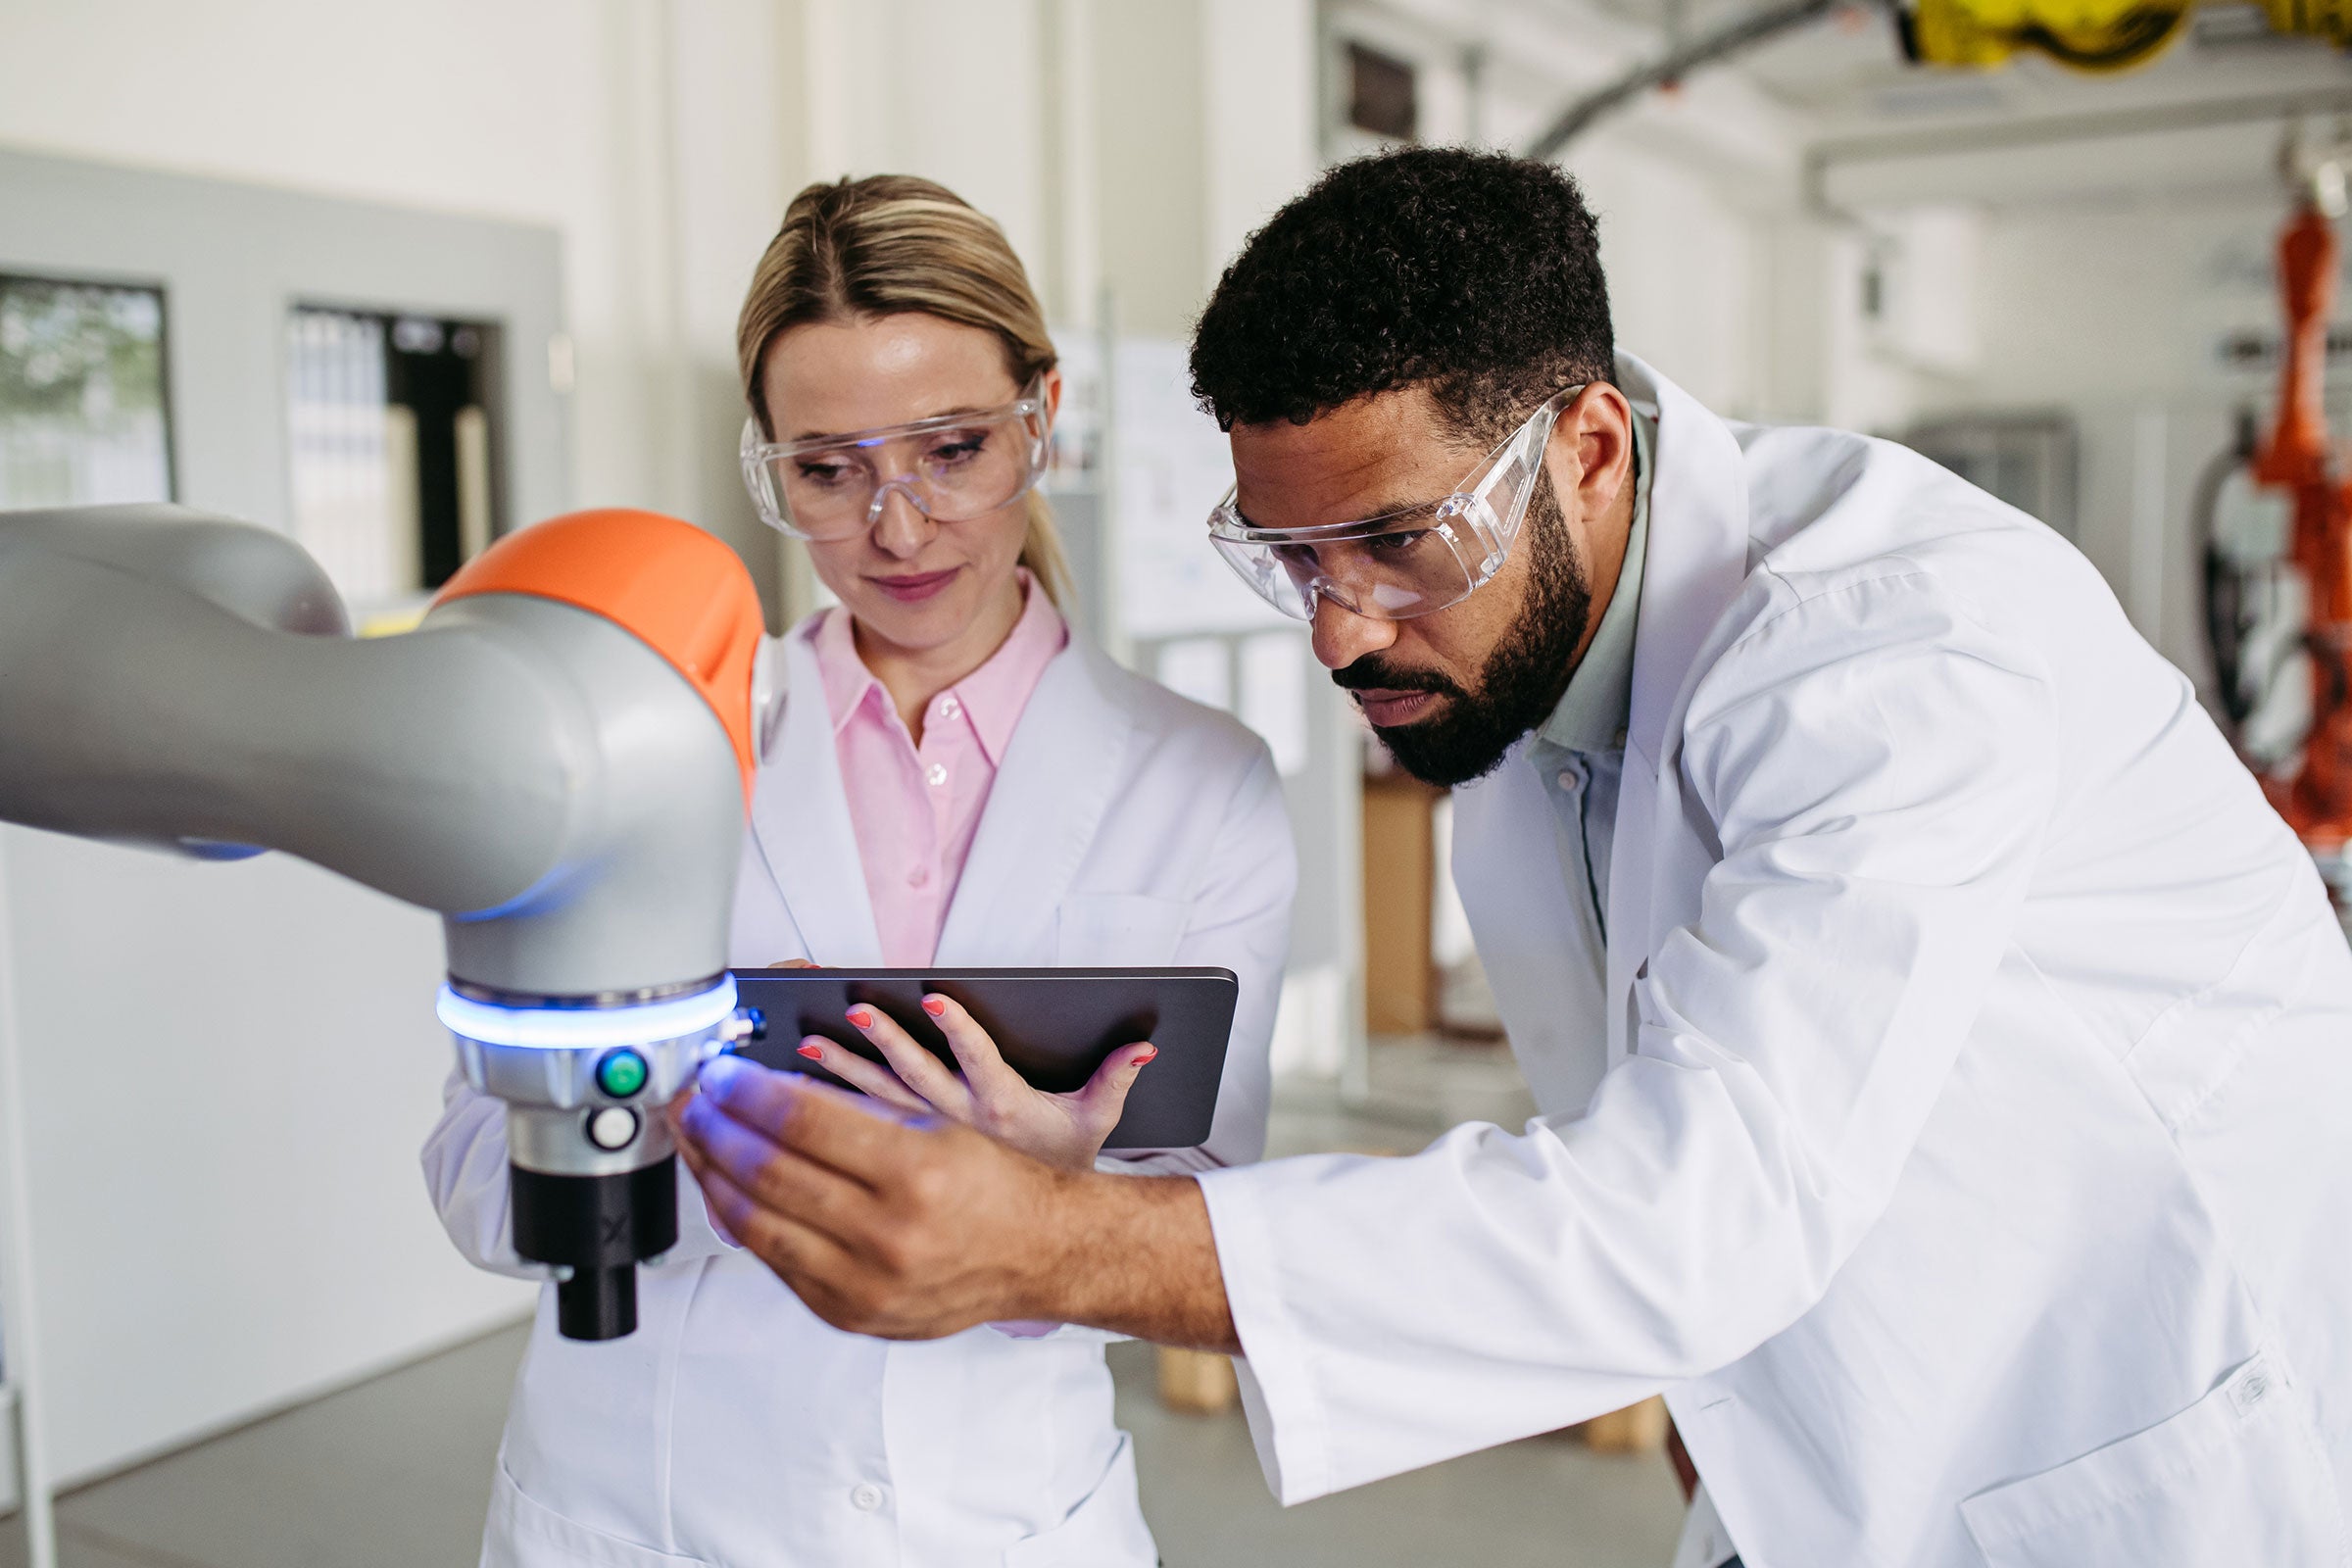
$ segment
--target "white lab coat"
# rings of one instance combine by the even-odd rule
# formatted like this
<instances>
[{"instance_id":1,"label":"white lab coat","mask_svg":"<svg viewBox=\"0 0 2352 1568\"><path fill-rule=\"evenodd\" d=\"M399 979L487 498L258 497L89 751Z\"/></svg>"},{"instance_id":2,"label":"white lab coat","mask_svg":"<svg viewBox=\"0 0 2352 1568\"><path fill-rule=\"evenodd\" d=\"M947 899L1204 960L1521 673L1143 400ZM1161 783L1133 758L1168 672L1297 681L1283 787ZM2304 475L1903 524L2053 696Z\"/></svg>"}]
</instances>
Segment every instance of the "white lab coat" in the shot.
<instances>
[{"instance_id":1,"label":"white lab coat","mask_svg":"<svg viewBox=\"0 0 2352 1568\"><path fill-rule=\"evenodd\" d=\"M1902 448L1837 431L1730 426L1629 358L1622 384L1661 409L1626 760L1607 902L1606 1037L1578 1015L1560 979L1575 930L1544 793L1523 752L1458 798L1454 872L1512 1042L1544 1113L1521 1135L1468 1125L1409 1160L1300 1159L1202 1178L1250 1375L1244 1389L1271 1485L1290 1503L1585 1418L1661 1391L1746 1568L2166 1568L2342 1564L2352 1455L2352 961L2309 859L2173 670L2134 633L2093 567L2056 534ZM1713 1562L1700 1529L1683 1559Z\"/></svg>"},{"instance_id":2,"label":"white lab coat","mask_svg":"<svg viewBox=\"0 0 2352 1568\"><path fill-rule=\"evenodd\" d=\"M1155 1556L1138 1508L1132 1453L1113 1422L1102 1334L1067 1327L1028 1340L984 1327L939 1342L899 1345L837 1332L817 1320L760 1261L717 1239L690 1178L682 1175L681 1245L660 1265L640 1270L640 1328L612 1344L575 1344L555 1334L549 1291L514 1392L482 1560L499 1568L710 1564L741 1568L924 1568L953 1564L1146 1568ZM1119 1163L1175 1172L1259 1156L1269 1089L1267 1054L1287 944L1296 862L1278 779L1264 745L1238 723L1122 670L1076 636L1043 674L1006 749L937 950L941 966L1220 964L1240 976L1240 1002L1208 1145ZM755 965L803 956L833 967L880 963L877 938L808 632L813 620L771 647L788 697L764 739L733 929L733 962ZM459 1084L424 1154L429 1186L459 1248L485 1267L512 1267L502 1109Z\"/></svg>"}]
</instances>

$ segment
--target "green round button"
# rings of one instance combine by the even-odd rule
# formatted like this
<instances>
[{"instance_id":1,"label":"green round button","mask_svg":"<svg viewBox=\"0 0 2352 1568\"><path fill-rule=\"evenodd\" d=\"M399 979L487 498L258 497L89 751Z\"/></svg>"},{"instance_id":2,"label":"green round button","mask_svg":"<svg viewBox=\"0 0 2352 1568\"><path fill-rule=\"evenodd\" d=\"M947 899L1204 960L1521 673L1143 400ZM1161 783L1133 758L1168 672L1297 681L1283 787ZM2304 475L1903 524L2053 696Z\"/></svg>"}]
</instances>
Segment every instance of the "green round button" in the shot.
<instances>
[{"instance_id":1,"label":"green round button","mask_svg":"<svg viewBox=\"0 0 2352 1568\"><path fill-rule=\"evenodd\" d=\"M642 1055L634 1050L624 1047L612 1052L603 1057L597 1068L597 1080L600 1088L608 1095L615 1099L627 1099L644 1087L648 1077L648 1066Z\"/></svg>"}]
</instances>

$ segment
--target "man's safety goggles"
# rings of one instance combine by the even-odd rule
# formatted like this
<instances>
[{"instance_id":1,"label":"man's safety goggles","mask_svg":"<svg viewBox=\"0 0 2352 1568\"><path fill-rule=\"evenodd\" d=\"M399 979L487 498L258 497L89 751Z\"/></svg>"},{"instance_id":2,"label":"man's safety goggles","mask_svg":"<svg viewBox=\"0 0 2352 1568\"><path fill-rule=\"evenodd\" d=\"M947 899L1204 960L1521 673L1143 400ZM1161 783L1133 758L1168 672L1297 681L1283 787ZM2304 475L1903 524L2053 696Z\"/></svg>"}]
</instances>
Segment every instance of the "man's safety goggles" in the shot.
<instances>
[{"instance_id":1,"label":"man's safety goggles","mask_svg":"<svg viewBox=\"0 0 2352 1568\"><path fill-rule=\"evenodd\" d=\"M1244 581L1285 614L1312 620L1319 598L1369 618L1400 620L1435 612L1459 602L1495 575L1507 559L1526 516L1551 430L1559 414L1584 386L1564 390L1543 404L1446 497L1370 519L1296 529L1257 529L1240 513L1232 490L1209 515L1211 542Z\"/></svg>"},{"instance_id":2,"label":"man's safety goggles","mask_svg":"<svg viewBox=\"0 0 2352 1568\"><path fill-rule=\"evenodd\" d=\"M791 536L820 543L855 538L874 525L894 491L934 522L949 523L975 519L997 512L1031 489L1046 469L1052 418L1041 376L1014 403L984 412L953 415L854 433L782 443L763 442L757 420L747 418L740 447L744 479L762 520Z\"/></svg>"}]
</instances>

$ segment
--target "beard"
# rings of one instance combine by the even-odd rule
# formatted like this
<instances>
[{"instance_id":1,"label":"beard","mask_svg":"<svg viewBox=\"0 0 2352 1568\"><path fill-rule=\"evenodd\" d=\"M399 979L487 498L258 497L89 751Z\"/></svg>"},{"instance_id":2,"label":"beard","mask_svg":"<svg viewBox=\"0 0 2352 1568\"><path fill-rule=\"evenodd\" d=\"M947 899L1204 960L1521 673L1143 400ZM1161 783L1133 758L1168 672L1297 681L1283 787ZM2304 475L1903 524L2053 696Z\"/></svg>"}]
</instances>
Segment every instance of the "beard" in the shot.
<instances>
[{"instance_id":1,"label":"beard","mask_svg":"<svg viewBox=\"0 0 2352 1568\"><path fill-rule=\"evenodd\" d=\"M1332 675L1342 688L1430 692L1450 699L1437 716L1374 731L1400 767L1422 781L1446 788L1467 783L1495 769L1514 743L1547 718L1565 692L1592 609L1590 587L1545 474L1531 504L1528 524L1530 579L1520 613L1485 662L1469 691L1436 671L1390 665L1378 655L1367 655Z\"/></svg>"}]
</instances>

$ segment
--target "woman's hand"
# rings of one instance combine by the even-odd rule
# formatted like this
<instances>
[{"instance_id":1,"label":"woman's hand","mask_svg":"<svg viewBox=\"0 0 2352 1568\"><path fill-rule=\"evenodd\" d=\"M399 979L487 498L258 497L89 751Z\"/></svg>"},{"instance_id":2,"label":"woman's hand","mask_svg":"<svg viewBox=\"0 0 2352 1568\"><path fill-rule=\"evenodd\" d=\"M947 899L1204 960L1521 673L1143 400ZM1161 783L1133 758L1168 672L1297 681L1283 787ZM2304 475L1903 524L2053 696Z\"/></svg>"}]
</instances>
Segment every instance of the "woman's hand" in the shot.
<instances>
[{"instance_id":1,"label":"woman's hand","mask_svg":"<svg viewBox=\"0 0 2352 1568\"><path fill-rule=\"evenodd\" d=\"M1148 1042L1119 1048L1105 1059L1083 1089L1054 1095L1033 1088L1005 1063L990 1036L952 999L935 994L924 997L921 1005L938 1023L963 1071L958 1076L877 1008L862 1004L849 1009L848 1020L884 1054L887 1068L819 1036L807 1037L798 1052L876 1100L918 1113L934 1111L981 1131L1044 1162L1067 1170L1087 1170L1122 1113L1127 1095L1144 1066L1157 1054Z\"/></svg>"}]
</instances>

